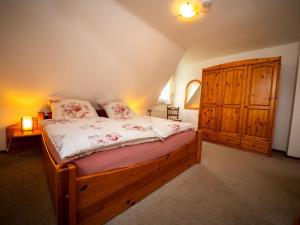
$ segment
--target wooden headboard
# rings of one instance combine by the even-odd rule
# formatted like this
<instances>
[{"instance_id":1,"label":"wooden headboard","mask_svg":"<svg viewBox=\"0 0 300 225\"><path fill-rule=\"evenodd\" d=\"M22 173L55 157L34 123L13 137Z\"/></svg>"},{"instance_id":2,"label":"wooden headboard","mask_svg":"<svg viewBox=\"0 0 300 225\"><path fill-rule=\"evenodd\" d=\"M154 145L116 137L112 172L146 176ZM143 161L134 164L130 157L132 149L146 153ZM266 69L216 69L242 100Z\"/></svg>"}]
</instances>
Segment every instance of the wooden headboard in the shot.
<instances>
[{"instance_id":1,"label":"wooden headboard","mask_svg":"<svg viewBox=\"0 0 300 225\"><path fill-rule=\"evenodd\" d=\"M105 110L103 109L96 109L96 111L99 117L104 117L108 118L108 117Z\"/></svg>"},{"instance_id":2,"label":"wooden headboard","mask_svg":"<svg viewBox=\"0 0 300 225\"><path fill-rule=\"evenodd\" d=\"M44 119L52 119L52 112L45 113L43 112L39 112L39 117L43 118ZM105 110L103 109L96 109L96 111L99 117L104 117L108 118L108 117Z\"/></svg>"}]
</instances>

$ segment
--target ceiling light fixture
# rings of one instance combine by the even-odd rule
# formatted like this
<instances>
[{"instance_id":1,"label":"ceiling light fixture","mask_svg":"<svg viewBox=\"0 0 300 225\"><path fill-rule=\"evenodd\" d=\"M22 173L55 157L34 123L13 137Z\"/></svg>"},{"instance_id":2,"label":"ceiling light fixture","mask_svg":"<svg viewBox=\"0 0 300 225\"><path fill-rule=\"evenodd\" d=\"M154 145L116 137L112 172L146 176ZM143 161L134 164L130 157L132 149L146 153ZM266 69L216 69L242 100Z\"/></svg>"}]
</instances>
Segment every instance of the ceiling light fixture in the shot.
<instances>
[{"instance_id":1,"label":"ceiling light fixture","mask_svg":"<svg viewBox=\"0 0 300 225\"><path fill-rule=\"evenodd\" d=\"M174 3L173 8L174 14L176 14L179 20L186 21L193 21L200 18L201 17L206 14L211 5L212 1L213 0L176 0Z\"/></svg>"},{"instance_id":2,"label":"ceiling light fixture","mask_svg":"<svg viewBox=\"0 0 300 225\"><path fill-rule=\"evenodd\" d=\"M198 5L195 4L189 1L187 1L181 5L179 9L180 15L181 17L186 18L192 18L198 14L199 13L199 9Z\"/></svg>"}]
</instances>

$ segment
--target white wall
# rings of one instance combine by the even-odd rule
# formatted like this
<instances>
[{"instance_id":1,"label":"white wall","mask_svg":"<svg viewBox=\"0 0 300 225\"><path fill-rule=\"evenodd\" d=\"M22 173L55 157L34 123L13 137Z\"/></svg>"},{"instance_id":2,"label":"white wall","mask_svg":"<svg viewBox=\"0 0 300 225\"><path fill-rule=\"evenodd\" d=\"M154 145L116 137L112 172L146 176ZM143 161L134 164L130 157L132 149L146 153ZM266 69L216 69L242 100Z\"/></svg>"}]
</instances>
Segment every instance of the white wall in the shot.
<instances>
[{"instance_id":1,"label":"white wall","mask_svg":"<svg viewBox=\"0 0 300 225\"><path fill-rule=\"evenodd\" d=\"M293 113L291 129L289 142L287 155L300 158L300 111L300 53L299 55L298 72L297 79L295 96L294 103Z\"/></svg>"},{"instance_id":2,"label":"white wall","mask_svg":"<svg viewBox=\"0 0 300 225\"><path fill-rule=\"evenodd\" d=\"M228 62L239 60L264 57L269 57L282 56L282 61L281 74L279 86L279 97L275 122L275 128L272 148L276 149L286 151L288 142L292 111L295 84L298 60L298 48L299 42L293 43L252 51L226 56L205 61L200 61L190 56L190 51L187 51L178 66L175 77L175 104L181 108L181 120L191 122L197 124L198 120L198 111L192 110L184 110L184 99L185 87L188 82L193 79L201 79L202 75L202 69L211 66Z\"/></svg>"},{"instance_id":3,"label":"white wall","mask_svg":"<svg viewBox=\"0 0 300 225\"><path fill-rule=\"evenodd\" d=\"M22 115L30 115L34 116L44 107L49 96L57 96L86 99L93 102L99 99L122 99L130 105L135 111L143 113L148 106L155 103L160 91L173 73L183 54L182 50L159 32L131 13L113 0L91 0L87 2L80 0L28 0L24 1L14 0L0 1L0 100L0 149L5 149L5 127L19 121Z\"/></svg>"}]
</instances>

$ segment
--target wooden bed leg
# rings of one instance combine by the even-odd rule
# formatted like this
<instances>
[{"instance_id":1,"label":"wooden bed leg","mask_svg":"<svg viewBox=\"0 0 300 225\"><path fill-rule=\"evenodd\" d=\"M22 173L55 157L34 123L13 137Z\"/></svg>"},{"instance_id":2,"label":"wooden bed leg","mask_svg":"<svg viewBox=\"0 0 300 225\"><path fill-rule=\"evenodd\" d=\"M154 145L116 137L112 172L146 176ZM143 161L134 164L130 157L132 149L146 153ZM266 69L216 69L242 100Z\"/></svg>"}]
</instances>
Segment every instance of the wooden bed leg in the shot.
<instances>
[{"instance_id":1,"label":"wooden bed leg","mask_svg":"<svg viewBox=\"0 0 300 225\"><path fill-rule=\"evenodd\" d=\"M76 223L76 186L75 182L76 174L75 166L71 163L63 165L60 169L57 175L57 191L56 195L57 201L55 206L56 208L57 225L75 225Z\"/></svg>"},{"instance_id":2,"label":"wooden bed leg","mask_svg":"<svg viewBox=\"0 0 300 225\"><path fill-rule=\"evenodd\" d=\"M197 132L197 153L196 158L197 156L196 160L196 164L197 162L198 164L201 162L201 158L202 144L202 132L203 131L199 130Z\"/></svg>"}]
</instances>

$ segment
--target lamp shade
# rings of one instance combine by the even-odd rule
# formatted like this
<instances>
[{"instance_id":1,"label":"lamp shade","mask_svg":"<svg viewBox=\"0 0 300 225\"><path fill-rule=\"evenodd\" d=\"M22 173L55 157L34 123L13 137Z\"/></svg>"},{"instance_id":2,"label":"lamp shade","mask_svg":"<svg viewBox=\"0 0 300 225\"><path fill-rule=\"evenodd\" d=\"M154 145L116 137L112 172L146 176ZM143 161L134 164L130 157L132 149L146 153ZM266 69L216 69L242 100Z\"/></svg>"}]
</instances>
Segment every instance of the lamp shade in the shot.
<instances>
[{"instance_id":1,"label":"lamp shade","mask_svg":"<svg viewBox=\"0 0 300 225\"><path fill-rule=\"evenodd\" d=\"M22 130L24 131L33 130L33 118L30 116L22 116L21 118L21 122Z\"/></svg>"}]
</instances>

